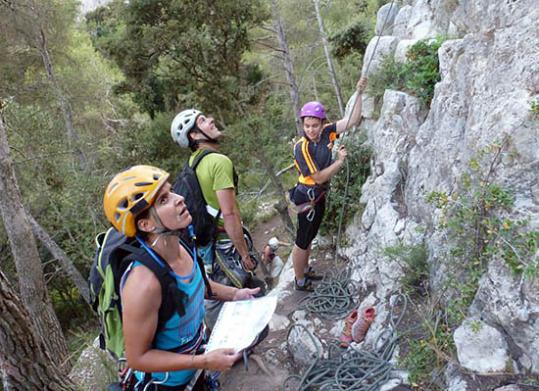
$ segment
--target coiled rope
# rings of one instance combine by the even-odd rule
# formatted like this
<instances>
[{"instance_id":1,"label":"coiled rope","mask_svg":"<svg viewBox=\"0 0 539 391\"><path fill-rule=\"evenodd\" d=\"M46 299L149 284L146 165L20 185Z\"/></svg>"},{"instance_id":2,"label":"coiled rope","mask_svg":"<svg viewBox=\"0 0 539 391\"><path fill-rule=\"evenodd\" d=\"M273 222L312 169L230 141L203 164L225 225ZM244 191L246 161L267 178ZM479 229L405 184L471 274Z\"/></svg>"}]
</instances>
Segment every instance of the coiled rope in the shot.
<instances>
[{"instance_id":1,"label":"coiled rope","mask_svg":"<svg viewBox=\"0 0 539 391\"><path fill-rule=\"evenodd\" d=\"M396 299L390 307L389 324L388 328L379 335L374 345L374 351L359 349L352 344L347 350L341 349L336 341L330 342L326 356L320 348L317 339L304 325L296 323L289 328L287 342L293 330L306 334L312 342L316 349L316 356L311 364L303 374L290 376L284 381L282 391L292 390L303 391L316 389L323 390L344 390L375 391L392 378L393 366L390 362L400 337L396 331L407 309L407 297L401 294ZM395 320L395 310L402 300L400 314Z\"/></svg>"},{"instance_id":2,"label":"coiled rope","mask_svg":"<svg viewBox=\"0 0 539 391\"><path fill-rule=\"evenodd\" d=\"M340 319L347 315L353 308L357 307L360 289L358 284L351 279L351 268L346 268L340 271L332 271L326 274L323 279L316 286L314 292L305 297L302 301L300 307L311 313L315 313L320 317L326 319Z\"/></svg>"}]
</instances>

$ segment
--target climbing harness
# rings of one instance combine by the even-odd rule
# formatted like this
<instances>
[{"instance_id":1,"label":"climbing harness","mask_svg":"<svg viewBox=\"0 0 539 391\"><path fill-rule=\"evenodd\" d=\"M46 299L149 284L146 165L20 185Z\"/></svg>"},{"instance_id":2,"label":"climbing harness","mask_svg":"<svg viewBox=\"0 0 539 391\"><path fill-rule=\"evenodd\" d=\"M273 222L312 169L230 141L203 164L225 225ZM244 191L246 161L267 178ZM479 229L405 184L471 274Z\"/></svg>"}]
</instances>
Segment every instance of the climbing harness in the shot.
<instances>
[{"instance_id":1,"label":"climbing harness","mask_svg":"<svg viewBox=\"0 0 539 391\"><path fill-rule=\"evenodd\" d=\"M314 313L325 319L340 319L347 315L353 308L357 307L357 300L360 290L358 284L351 279L351 269L347 268L338 272L332 271L324 276L324 277L317 285L312 293L304 298L301 303L301 307L310 313Z\"/></svg>"},{"instance_id":2,"label":"climbing harness","mask_svg":"<svg viewBox=\"0 0 539 391\"><path fill-rule=\"evenodd\" d=\"M350 174L349 163L346 158L346 177L345 192L339 218L338 229L336 241L335 254L339 248L342 230L342 225L346 202L348 195L348 190L350 178ZM385 30L388 19L393 7L395 0L392 0L389 8L384 20L381 30L381 32L378 36L371 56L365 70L365 75L367 75L378 46L380 39L382 35L381 33ZM358 92L356 93L353 105L352 105L350 113L352 113L360 97ZM345 129L348 129L349 123L351 116L351 114L348 118ZM343 143L347 133L344 133L341 138L341 144Z\"/></svg>"},{"instance_id":3,"label":"climbing harness","mask_svg":"<svg viewBox=\"0 0 539 391\"><path fill-rule=\"evenodd\" d=\"M326 193L325 191L322 191L316 198L315 193L313 186L307 189L307 194L309 201L298 205L292 204L293 209L296 214L300 214L307 213L306 219L310 222L314 221L315 212L315 208L316 204L322 200Z\"/></svg>"},{"instance_id":4,"label":"climbing harness","mask_svg":"<svg viewBox=\"0 0 539 391\"><path fill-rule=\"evenodd\" d=\"M332 340L328 345L328 349L325 355L320 346L320 342L304 325L296 323L290 327L288 334L287 341L293 331L305 333L311 340L313 345L316 349L316 355L311 364L303 374L289 376L283 383L283 391L291 390L304 391L315 389L324 390L341 390L378 391L383 384L392 379L393 366L390 362L400 337L397 333L397 329L406 311L407 301L405 295L398 295L390 309L388 328L380 334L374 344L372 351L357 348L353 345L346 350L341 349L338 342ZM401 313L395 321L395 309L402 300Z\"/></svg>"}]
</instances>

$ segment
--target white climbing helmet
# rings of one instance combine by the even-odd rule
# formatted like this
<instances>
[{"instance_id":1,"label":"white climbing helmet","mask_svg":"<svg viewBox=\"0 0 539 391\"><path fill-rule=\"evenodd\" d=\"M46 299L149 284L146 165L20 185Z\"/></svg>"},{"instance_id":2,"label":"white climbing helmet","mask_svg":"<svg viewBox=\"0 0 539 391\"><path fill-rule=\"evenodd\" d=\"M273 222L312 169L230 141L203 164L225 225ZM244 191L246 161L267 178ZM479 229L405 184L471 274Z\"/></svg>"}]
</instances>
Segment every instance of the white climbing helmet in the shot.
<instances>
[{"instance_id":1,"label":"white climbing helmet","mask_svg":"<svg viewBox=\"0 0 539 391\"><path fill-rule=\"evenodd\" d=\"M173 140L180 146L185 148L189 147L188 133L192 130L195 125L196 120L199 115L203 113L195 109L189 109L183 111L176 115L172 122L171 127L171 135Z\"/></svg>"}]
</instances>

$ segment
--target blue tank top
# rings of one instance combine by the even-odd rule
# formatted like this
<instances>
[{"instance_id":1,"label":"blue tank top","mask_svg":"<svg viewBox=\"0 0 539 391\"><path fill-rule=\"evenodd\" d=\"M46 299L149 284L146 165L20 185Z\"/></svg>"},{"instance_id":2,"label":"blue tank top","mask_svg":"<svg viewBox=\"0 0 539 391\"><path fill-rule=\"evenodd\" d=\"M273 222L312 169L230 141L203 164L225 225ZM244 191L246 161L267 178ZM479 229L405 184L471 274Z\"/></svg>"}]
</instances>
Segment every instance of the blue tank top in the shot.
<instances>
[{"instance_id":1,"label":"blue tank top","mask_svg":"<svg viewBox=\"0 0 539 391\"><path fill-rule=\"evenodd\" d=\"M198 336L203 320L205 312L204 307L204 297L205 287L201 272L197 263L193 261L193 267L192 272L193 276L189 282L181 281L182 277L175 274L178 288L187 294L188 298L185 310L185 315L181 317L176 312L155 335L153 348L161 350L172 350L191 341ZM167 372L156 372L152 373L152 379L157 382L165 381L159 384L170 386L177 386L187 384L195 374L196 369ZM122 279L124 284L128 276L128 273L135 267L144 266L135 260L127 269ZM134 371L138 380L144 379L144 372Z\"/></svg>"}]
</instances>

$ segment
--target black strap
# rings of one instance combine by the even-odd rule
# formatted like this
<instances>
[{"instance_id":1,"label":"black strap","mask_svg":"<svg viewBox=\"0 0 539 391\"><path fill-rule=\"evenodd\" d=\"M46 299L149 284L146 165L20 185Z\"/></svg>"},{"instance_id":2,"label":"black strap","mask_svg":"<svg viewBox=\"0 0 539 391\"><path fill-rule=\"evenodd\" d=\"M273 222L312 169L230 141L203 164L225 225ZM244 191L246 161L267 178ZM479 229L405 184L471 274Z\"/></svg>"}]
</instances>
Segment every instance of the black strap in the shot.
<instances>
[{"instance_id":1,"label":"black strap","mask_svg":"<svg viewBox=\"0 0 539 391\"><path fill-rule=\"evenodd\" d=\"M208 277L206 273L202 258L201 257L197 255L196 257L197 263L201 272L204 283L206 288L207 298L213 298L214 296ZM188 253L192 254L192 258L194 256L193 252L196 252L196 247L191 248L184 240L180 238L180 243Z\"/></svg>"},{"instance_id":2,"label":"black strap","mask_svg":"<svg viewBox=\"0 0 539 391\"><path fill-rule=\"evenodd\" d=\"M127 244L121 246L132 253L123 260L132 261L138 261L152 271L160 283L162 291L162 304L159 310L158 330L165 325L163 324L177 311L181 317L185 315L185 305L188 299L187 294L178 288L175 278L171 274L173 272L167 262L161 259L163 265L159 265L155 259L143 249Z\"/></svg>"},{"instance_id":3,"label":"black strap","mask_svg":"<svg viewBox=\"0 0 539 391\"><path fill-rule=\"evenodd\" d=\"M193 162L190 166L196 174L196 169L202 159L206 156L213 153L217 153L217 151L207 149L203 149L201 153L195 158Z\"/></svg>"}]
</instances>

